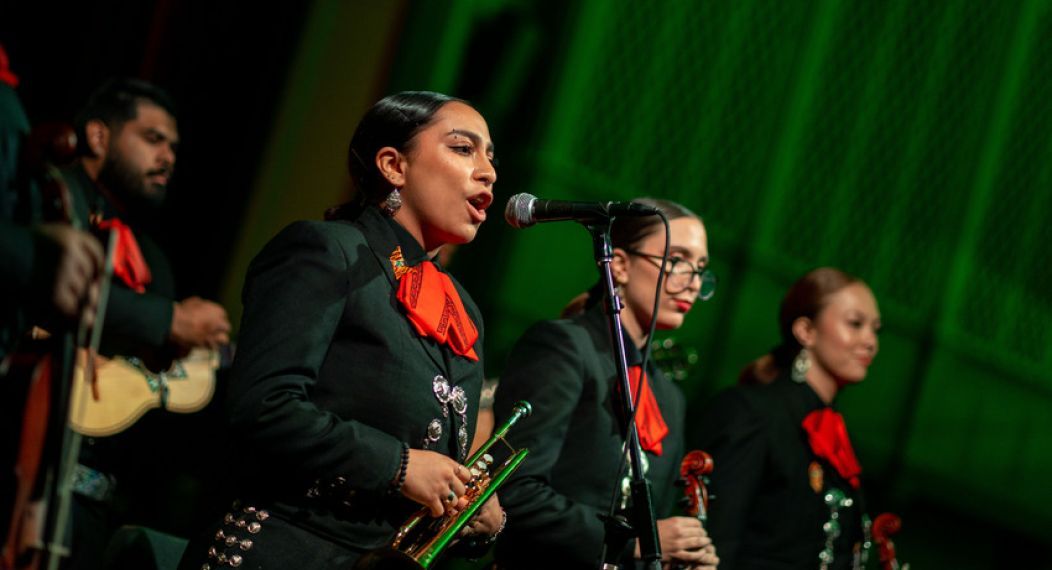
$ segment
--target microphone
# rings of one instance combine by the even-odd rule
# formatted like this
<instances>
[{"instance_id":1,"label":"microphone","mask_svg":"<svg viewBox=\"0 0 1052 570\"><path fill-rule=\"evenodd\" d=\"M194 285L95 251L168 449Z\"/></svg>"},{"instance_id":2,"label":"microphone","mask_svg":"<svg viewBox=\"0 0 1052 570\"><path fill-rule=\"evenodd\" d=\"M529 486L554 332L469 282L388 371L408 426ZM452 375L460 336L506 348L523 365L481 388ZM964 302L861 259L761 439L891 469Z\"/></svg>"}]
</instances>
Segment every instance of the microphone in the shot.
<instances>
[{"instance_id":1,"label":"microphone","mask_svg":"<svg viewBox=\"0 0 1052 570\"><path fill-rule=\"evenodd\" d=\"M539 199L529 193L521 193L513 196L508 200L505 211L505 219L513 227L520 229L528 227L540 222L571 220L586 224L601 223L608 222L611 218L630 216L646 216L659 214L659 210L651 206L630 202L580 202Z\"/></svg>"}]
</instances>

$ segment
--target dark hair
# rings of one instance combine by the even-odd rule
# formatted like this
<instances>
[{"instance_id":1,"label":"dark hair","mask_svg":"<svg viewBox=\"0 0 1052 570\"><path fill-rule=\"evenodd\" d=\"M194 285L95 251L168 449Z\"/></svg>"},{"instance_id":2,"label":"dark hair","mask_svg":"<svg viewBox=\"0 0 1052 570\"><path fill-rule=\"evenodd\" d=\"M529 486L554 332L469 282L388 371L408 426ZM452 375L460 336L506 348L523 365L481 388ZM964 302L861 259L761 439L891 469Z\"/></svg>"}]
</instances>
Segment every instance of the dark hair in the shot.
<instances>
[{"instance_id":1,"label":"dark hair","mask_svg":"<svg viewBox=\"0 0 1052 570\"><path fill-rule=\"evenodd\" d=\"M663 228L663 222L659 216L639 216L637 217L625 217L615 219L611 227L611 244L613 248L634 249L645 239ZM665 214L669 221L682 218L692 218L701 221L701 217L682 205L668 200L656 198L643 197L631 201L656 208ZM604 292L603 282L599 281L585 294L580 295L570 302L561 312L562 317L568 317L579 313L600 300Z\"/></svg>"},{"instance_id":2,"label":"dark hair","mask_svg":"<svg viewBox=\"0 0 1052 570\"><path fill-rule=\"evenodd\" d=\"M105 82L90 95L86 103L75 117L75 127L78 138L78 148L83 155L88 153L85 129L87 122L94 120L100 120L112 130L118 130L126 122L136 118L139 104L146 103L158 106L174 117L176 116L175 106L171 97L162 88L143 80L128 78L114 78Z\"/></svg>"},{"instance_id":3,"label":"dark hair","mask_svg":"<svg viewBox=\"0 0 1052 570\"><path fill-rule=\"evenodd\" d=\"M377 203L384 199L391 189L373 162L380 148L392 147L402 152L408 151L416 134L432 122L437 111L446 104L454 101L467 103L460 99L439 93L427 91L407 91L387 96L376 103L368 110L358 124L350 142L348 153L348 165L355 193L350 202L326 210L325 219L355 219L368 205Z\"/></svg>"},{"instance_id":4,"label":"dark hair","mask_svg":"<svg viewBox=\"0 0 1052 570\"><path fill-rule=\"evenodd\" d=\"M802 348L792 331L793 323L802 316L814 321L828 303L828 298L847 286L858 283L865 284L860 278L833 267L819 267L808 272L794 282L781 302L779 317L780 344L767 354L752 362L744 368L739 377L740 383L767 383L788 367Z\"/></svg>"},{"instance_id":5,"label":"dark hair","mask_svg":"<svg viewBox=\"0 0 1052 570\"><path fill-rule=\"evenodd\" d=\"M657 216L618 217L611 226L611 239L612 247L626 249L635 248L641 242L652 234L660 230L663 226L661 218ZM656 208L665 214L670 221L681 218L688 217L701 220L699 216L687 208L677 203L664 199L646 197L633 200L632 202Z\"/></svg>"}]
</instances>

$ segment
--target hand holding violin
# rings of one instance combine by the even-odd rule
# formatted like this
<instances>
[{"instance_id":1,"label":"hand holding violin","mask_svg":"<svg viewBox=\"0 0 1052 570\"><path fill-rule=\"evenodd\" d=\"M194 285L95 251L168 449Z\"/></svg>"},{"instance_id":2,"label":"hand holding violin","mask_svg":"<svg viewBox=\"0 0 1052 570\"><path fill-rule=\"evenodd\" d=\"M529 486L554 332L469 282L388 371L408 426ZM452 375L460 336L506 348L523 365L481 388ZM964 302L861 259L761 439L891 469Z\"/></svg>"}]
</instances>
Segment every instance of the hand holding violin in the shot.
<instances>
[{"instance_id":1,"label":"hand holding violin","mask_svg":"<svg viewBox=\"0 0 1052 570\"><path fill-rule=\"evenodd\" d=\"M40 263L39 267L47 267L50 272L42 277L51 288L44 290L48 298L42 300L47 308L63 320L72 321L83 318L89 327L93 322L98 299L98 279L104 265L104 253L101 244L90 234L62 223L48 223L36 227L38 258L49 255L54 257L54 263Z\"/></svg>"},{"instance_id":2,"label":"hand holding violin","mask_svg":"<svg viewBox=\"0 0 1052 570\"><path fill-rule=\"evenodd\" d=\"M662 552L663 567L677 567L700 568L706 570L715 569L719 562L715 547L698 519L691 517L671 517L657 521L658 534ZM634 554L636 558L640 557L639 545L637 540Z\"/></svg>"}]
</instances>

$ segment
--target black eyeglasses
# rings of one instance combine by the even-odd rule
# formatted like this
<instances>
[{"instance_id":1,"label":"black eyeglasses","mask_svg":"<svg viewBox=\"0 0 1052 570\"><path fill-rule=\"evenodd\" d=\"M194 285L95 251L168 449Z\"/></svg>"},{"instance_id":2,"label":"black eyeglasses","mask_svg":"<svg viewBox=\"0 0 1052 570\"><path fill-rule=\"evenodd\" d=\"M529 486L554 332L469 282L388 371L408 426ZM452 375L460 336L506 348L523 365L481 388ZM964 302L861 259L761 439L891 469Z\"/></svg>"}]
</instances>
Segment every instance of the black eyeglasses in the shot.
<instances>
[{"instance_id":1,"label":"black eyeglasses","mask_svg":"<svg viewBox=\"0 0 1052 570\"><path fill-rule=\"evenodd\" d=\"M703 301L711 299L715 292L717 283L717 276L710 270L703 267L697 267L685 259L674 257L670 257L665 263L663 269L666 275L666 292L670 294L677 294L688 289L696 276L700 279L700 285L698 298ZM651 254L635 250L627 249L627 253L645 258L654 263L656 267L662 268L663 256Z\"/></svg>"}]
</instances>

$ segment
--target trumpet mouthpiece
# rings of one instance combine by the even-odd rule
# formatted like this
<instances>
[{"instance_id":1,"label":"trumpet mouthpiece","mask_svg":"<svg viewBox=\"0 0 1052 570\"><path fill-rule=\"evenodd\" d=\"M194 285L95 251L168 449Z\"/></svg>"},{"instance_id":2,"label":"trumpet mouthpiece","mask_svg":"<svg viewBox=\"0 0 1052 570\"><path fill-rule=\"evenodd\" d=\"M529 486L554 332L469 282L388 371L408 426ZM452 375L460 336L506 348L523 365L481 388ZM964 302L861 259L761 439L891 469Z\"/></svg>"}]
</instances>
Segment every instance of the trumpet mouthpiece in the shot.
<instances>
[{"instance_id":1,"label":"trumpet mouthpiece","mask_svg":"<svg viewBox=\"0 0 1052 570\"><path fill-rule=\"evenodd\" d=\"M529 417L532 412L532 405L527 401L523 400L518 402L514 405L513 411L517 413L521 414L522 417Z\"/></svg>"}]
</instances>

